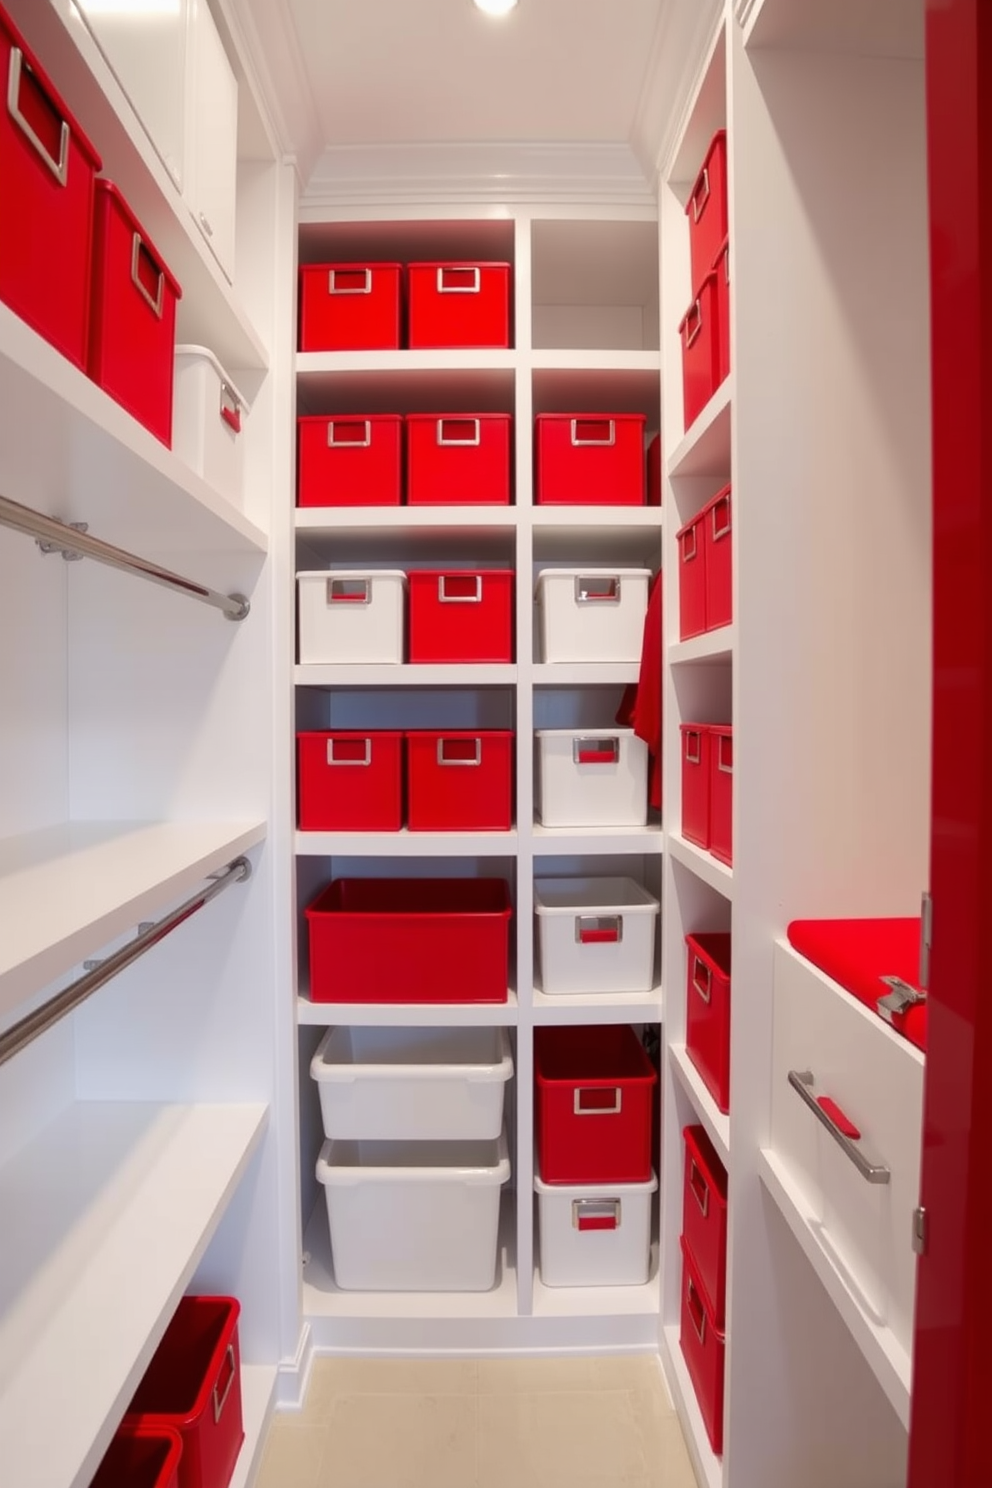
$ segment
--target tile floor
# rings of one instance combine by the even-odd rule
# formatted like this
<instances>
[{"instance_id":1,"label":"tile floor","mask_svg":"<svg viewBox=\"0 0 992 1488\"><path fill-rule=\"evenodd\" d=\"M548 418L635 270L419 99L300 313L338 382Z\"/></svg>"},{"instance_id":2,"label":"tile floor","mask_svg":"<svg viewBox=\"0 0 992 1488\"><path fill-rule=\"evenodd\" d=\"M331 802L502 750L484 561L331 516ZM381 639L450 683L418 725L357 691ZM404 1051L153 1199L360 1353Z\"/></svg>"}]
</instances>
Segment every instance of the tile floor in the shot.
<instances>
[{"instance_id":1,"label":"tile floor","mask_svg":"<svg viewBox=\"0 0 992 1488\"><path fill-rule=\"evenodd\" d=\"M683 1438L656 1357L617 1356L592 1358L427 1360L317 1359L304 1411L277 1415L266 1442L257 1488L697 1488Z\"/></svg>"}]
</instances>

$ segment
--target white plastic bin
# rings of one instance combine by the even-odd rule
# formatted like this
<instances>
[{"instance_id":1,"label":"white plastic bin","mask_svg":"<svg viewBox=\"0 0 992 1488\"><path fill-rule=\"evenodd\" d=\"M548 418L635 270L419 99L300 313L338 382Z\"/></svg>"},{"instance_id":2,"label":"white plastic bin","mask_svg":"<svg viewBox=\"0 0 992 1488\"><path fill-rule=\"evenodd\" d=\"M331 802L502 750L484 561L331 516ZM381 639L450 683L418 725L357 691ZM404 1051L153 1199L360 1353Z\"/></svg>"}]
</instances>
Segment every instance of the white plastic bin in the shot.
<instances>
[{"instance_id":1,"label":"white plastic bin","mask_svg":"<svg viewBox=\"0 0 992 1488\"><path fill-rule=\"evenodd\" d=\"M343 663L402 664L404 653L404 619L406 576L403 571L387 570L361 571L323 570L298 573L299 603L299 658L301 663Z\"/></svg>"},{"instance_id":2,"label":"white plastic bin","mask_svg":"<svg viewBox=\"0 0 992 1488\"><path fill-rule=\"evenodd\" d=\"M642 650L644 625L651 575L648 569L588 569L548 569L540 571L537 578L538 631L543 661L550 663L639 662Z\"/></svg>"},{"instance_id":3,"label":"white plastic bin","mask_svg":"<svg viewBox=\"0 0 992 1488\"><path fill-rule=\"evenodd\" d=\"M326 1141L315 1172L325 1191L336 1285L345 1290L418 1292L485 1291L493 1287L496 1270L501 1188L511 1174L505 1133L495 1140L482 1142L416 1142Z\"/></svg>"},{"instance_id":4,"label":"white plastic bin","mask_svg":"<svg viewBox=\"0 0 992 1488\"><path fill-rule=\"evenodd\" d=\"M588 993L637 993L650 991L654 983L654 950L659 901L633 879L623 877L535 879L534 889L541 988L545 994Z\"/></svg>"},{"instance_id":5,"label":"white plastic bin","mask_svg":"<svg viewBox=\"0 0 992 1488\"><path fill-rule=\"evenodd\" d=\"M324 1037L311 1063L311 1075L318 1084L325 1137L338 1139L441 1140L457 1135L460 1140L496 1139L501 1133L505 1087L514 1070L506 1028L332 1027Z\"/></svg>"},{"instance_id":6,"label":"white plastic bin","mask_svg":"<svg viewBox=\"0 0 992 1488\"><path fill-rule=\"evenodd\" d=\"M175 353L172 436L172 451L218 492L240 509L244 502L244 425L251 408L211 351L199 345L177 345Z\"/></svg>"},{"instance_id":7,"label":"white plastic bin","mask_svg":"<svg viewBox=\"0 0 992 1488\"><path fill-rule=\"evenodd\" d=\"M537 731L536 794L540 822L549 827L616 826L645 826L647 819L647 787L648 753L646 744L629 729L554 729Z\"/></svg>"},{"instance_id":8,"label":"white plastic bin","mask_svg":"<svg viewBox=\"0 0 992 1488\"><path fill-rule=\"evenodd\" d=\"M652 1196L659 1185L654 1173L648 1182L626 1185L547 1185L535 1174L534 1184L539 1206L539 1264L541 1280L547 1287L632 1286L645 1285L650 1277Z\"/></svg>"}]
</instances>

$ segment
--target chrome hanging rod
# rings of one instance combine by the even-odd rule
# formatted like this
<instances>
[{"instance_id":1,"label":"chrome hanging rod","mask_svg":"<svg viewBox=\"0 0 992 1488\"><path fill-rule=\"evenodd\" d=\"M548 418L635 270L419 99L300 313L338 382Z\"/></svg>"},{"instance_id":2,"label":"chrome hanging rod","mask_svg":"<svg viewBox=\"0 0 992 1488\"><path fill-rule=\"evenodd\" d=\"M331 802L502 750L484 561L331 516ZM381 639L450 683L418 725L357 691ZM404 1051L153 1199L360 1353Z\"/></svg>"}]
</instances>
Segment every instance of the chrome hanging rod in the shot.
<instances>
[{"instance_id":1,"label":"chrome hanging rod","mask_svg":"<svg viewBox=\"0 0 992 1488\"><path fill-rule=\"evenodd\" d=\"M141 927L135 939L113 954L97 963L41 1007L21 1019L0 1035L0 1067L19 1053L54 1024L73 1011L95 992L183 923L231 884L247 880L251 874L251 866L247 858L239 857L210 878L208 885L161 920Z\"/></svg>"},{"instance_id":2,"label":"chrome hanging rod","mask_svg":"<svg viewBox=\"0 0 992 1488\"><path fill-rule=\"evenodd\" d=\"M134 574L221 610L229 620L240 621L249 614L250 602L240 594L226 595L192 581L88 534L83 526L73 526L39 513L0 495L0 524L35 538L44 553L59 552L67 559L86 556L122 571Z\"/></svg>"}]
</instances>

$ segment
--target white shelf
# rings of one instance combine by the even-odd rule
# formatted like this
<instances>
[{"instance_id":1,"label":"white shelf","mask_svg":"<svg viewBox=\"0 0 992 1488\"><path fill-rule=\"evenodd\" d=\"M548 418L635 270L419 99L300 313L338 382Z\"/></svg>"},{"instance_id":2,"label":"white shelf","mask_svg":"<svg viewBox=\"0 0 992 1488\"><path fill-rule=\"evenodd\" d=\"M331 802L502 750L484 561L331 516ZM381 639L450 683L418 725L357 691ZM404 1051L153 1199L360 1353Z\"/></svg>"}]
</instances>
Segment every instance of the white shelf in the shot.
<instances>
[{"instance_id":1,"label":"white shelf","mask_svg":"<svg viewBox=\"0 0 992 1488\"><path fill-rule=\"evenodd\" d=\"M265 553L266 534L209 486L107 394L4 305L0 303L0 378L5 392L0 404L0 493L59 520L88 522L91 535L134 550L142 557L171 553ZM221 588L222 578L207 581Z\"/></svg>"},{"instance_id":2,"label":"white shelf","mask_svg":"<svg viewBox=\"0 0 992 1488\"><path fill-rule=\"evenodd\" d=\"M295 526L298 533L327 536L348 532L353 534L382 536L383 532L414 533L424 529L441 529L446 532L470 529L477 532L488 529L511 530L516 526L518 508L511 505L452 505L426 506L296 507L295 512Z\"/></svg>"},{"instance_id":3,"label":"white shelf","mask_svg":"<svg viewBox=\"0 0 992 1488\"><path fill-rule=\"evenodd\" d=\"M412 1027L513 1026L518 1022L518 1000L516 992L510 988L507 1003L448 1004L409 1003L381 1004L313 1003L304 987L297 999L297 1020L300 1025L324 1027L339 1025Z\"/></svg>"},{"instance_id":4,"label":"white shelf","mask_svg":"<svg viewBox=\"0 0 992 1488\"><path fill-rule=\"evenodd\" d=\"M921 58L924 54L924 8L915 5L891 4L865 7L862 0L832 0L829 6L811 7L802 0L738 0L737 8L742 24L744 45L749 48L784 48L856 53L893 58Z\"/></svg>"},{"instance_id":5,"label":"white shelf","mask_svg":"<svg viewBox=\"0 0 992 1488\"><path fill-rule=\"evenodd\" d=\"M671 856L728 899L733 898L733 869L716 858L709 852L696 846L677 833L668 833L666 840L666 847Z\"/></svg>"},{"instance_id":6,"label":"white shelf","mask_svg":"<svg viewBox=\"0 0 992 1488\"><path fill-rule=\"evenodd\" d=\"M551 828L535 823L532 829L534 855L567 855L590 854L613 855L629 853L660 853L664 843L661 825L649 825L645 827L595 827Z\"/></svg>"},{"instance_id":7,"label":"white shelf","mask_svg":"<svg viewBox=\"0 0 992 1488\"><path fill-rule=\"evenodd\" d=\"M898 1342L889 1328L876 1322L866 1314L842 1273L819 1239L821 1225L773 1151L764 1148L758 1153L759 1172L762 1182L778 1208L904 1426L908 1431L910 1418L911 1358Z\"/></svg>"},{"instance_id":8,"label":"white shelf","mask_svg":"<svg viewBox=\"0 0 992 1488\"><path fill-rule=\"evenodd\" d=\"M268 1113L266 1105L191 1106L104 1102L72 1104L0 1170L0 1212L4 1217L4 1262L0 1275L0 1439L4 1444L4 1471L11 1483L31 1483L32 1488L86 1488L264 1130Z\"/></svg>"},{"instance_id":9,"label":"white shelf","mask_svg":"<svg viewBox=\"0 0 992 1488\"><path fill-rule=\"evenodd\" d=\"M264 840L266 823L187 822L73 822L0 841L0 923L5 928L0 947L0 1015L7 1012L144 920L152 918L199 887L205 877Z\"/></svg>"},{"instance_id":10,"label":"white shelf","mask_svg":"<svg viewBox=\"0 0 992 1488\"><path fill-rule=\"evenodd\" d=\"M345 856L426 857L465 856L474 857L515 855L518 837L516 831L504 832L412 832L404 828L397 832L297 832L295 850L299 856Z\"/></svg>"},{"instance_id":11,"label":"white shelf","mask_svg":"<svg viewBox=\"0 0 992 1488\"><path fill-rule=\"evenodd\" d=\"M679 1341L680 1324L673 1324L663 1328L663 1342L668 1365L667 1378L673 1390L674 1402L685 1435L690 1456L701 1488L722 1488L723 1475L722 1460L712 1450L696 1397L694 1388L686 1366Z\"/></svg>"},{"instance_id":12,"label":"white shelf","mask_svg":"<svg viewBox=\"0 0 992 1488\"><path fill-rule=\"evenodd\" d=\"M246 1365L242 1362L241 1375L242 1409L245 1438L228 1488L247 1488L254 1480L261 1461L267 1428L272 1417L277 1371L275 1366Z\"/></svg>"},{"instance_id":13,"label":"white shelf","mask_svg":"<svg viewBox=\"0 0 992 1488\"><path fill-rule=\"evenodd\" d=\"M733 373L720 386L666 462L668 477L695 476L722 476L730 479L731 433L731 409L733 393Z\"/></svg>"},{"instance_id":14,"label":"white shelf","mask_svg":"<svg viewBox=\"0 0 992 1488\"><path fill-rule=\"evenodd\" d=\"M520 361L518 353L511 349L489 348L445 348L437 349L360 350L296 352L296 373L298 385L305 389L315 382L319 384L328 374L348 376L355 373L394 373L419 374L440 371L515 371Z\"/></svg>"},{"instance_id":15,"label":"white shelf","mask_svg":"<svg viewBox=\"0 0 992 1488\"><path fill-rule=\"evenodd\" d=\"M667 649L669 664L674 666L692 663L724 663L732 660L736 646L736 627L732 624L705 633L687 640L673 643Z\"/></svg>"},{"instance_id":16,"label":"white shelf","mask_svg":"<svg viewBox=\"0 0 992 1488\"><path fill-rule=\"evenodd\" d=\"M659 986L647 993L588 994L571 994L547 995L536 986L533 991L533 1020L535 1024L601 1024L643 1022L661 1022L663 1018L662 990Z\"/></svg>"},{"instance_id":17,"label":"white shelf","mask_svg":"<svg viewBox=\"0 0 992 1488\"><path fill-rule=\"evenodd\" d=\"M298 664L293 672L296 685L327 688L370 687L444 687L475 688L485 686L514 686L519 678L516 664L436 664L373 665L353 664Z\"/></svg>"},{"instance_id":18,"label":"white shelf","mask_svg":"<svg viewBox=\"0 0 992 1488\"><path fill-rule=\"evenodd\" d=\"M619 686L638 682L640 669L639 663L540 663L533 666L531 674L534 685L575 687L599 685Z\"/></svg>"},{"instance_id":19,"label":"white shelf","mask_svg":"<svg viewBox=\"0 0 992 1488\"><path fill-rule=\"evenodd\" d=\"M588 505L535 505L531 510L534 529L563 529L567 532L592 528L606 535L612 530L641 529L661 531L664 521L663 510L660 506Z\"/></svg>"},{"instance_id":20,"label":"white shelf","mask_svg":"<svg viewBox=\"0 0 992 1488\"><path fill-rule=\"evenodd\" d=\"M730 1169L730 1117L720 1111L688 1055L685 1044L669 1044L669 1051L676 1073L680 1081L709 1136L725 1168Z\"/></svg>"},{"instance_id":21,"label":"white shelf","mask_svg":"<svg viewBox=\"0 0 992 1488\"><path fill-rule=\"evenodd\" d=\"M636 350L535 348L529 354L529 363L536 370L573 370L597 372L626 371L660 374L661 360L659 350Z\"/></svg>"}]
</instances>

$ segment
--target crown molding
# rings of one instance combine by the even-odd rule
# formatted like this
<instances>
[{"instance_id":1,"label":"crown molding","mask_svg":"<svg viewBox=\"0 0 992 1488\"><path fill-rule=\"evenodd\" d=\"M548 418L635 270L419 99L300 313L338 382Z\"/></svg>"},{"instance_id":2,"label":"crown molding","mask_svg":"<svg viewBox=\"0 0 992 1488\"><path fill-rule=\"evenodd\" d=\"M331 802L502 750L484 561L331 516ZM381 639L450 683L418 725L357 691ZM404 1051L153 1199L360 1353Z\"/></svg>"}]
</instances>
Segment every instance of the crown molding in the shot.
<instances>
[{"instance_id":1,"label":"crown molding","mask_svg":"<svg viewBox=\"0 0 992 1488\"><path fill-rule=\"evenodd\" d=\"M631 147L648 179L654 180L667 161L674 155L677 142L683 134L698 80L716 32L724 17L724 0L662 0L645 76L630 135ZM752 5L756 0L734 0L738 7Z\"/></svg>"},{"instance_id":2,"label":"crown molding","mask_svg":"<svg viewBox=\"0 0 992 1488\"><path fill-rule=\"evenodd\" d=\"M227 0L241 33L243 54L260 104L265 112L284 160L295 166L301 185L305 183L323 147L323 135L318 112L288 0Z\"/></svg>"},{"instance_id":3,"label":"crown molding","mask_svg":"<svg viewBox=\"0 0 992 1488\"><path fill-rule=\"evenodd\" d=\"M479 144L462 144L329 147L321 154L302 194L301 209L410 205L483 204L507 201L652 207L656 204L652 177L646 176L637 157L627 144Z\"/></svg>"}]
</instances>

